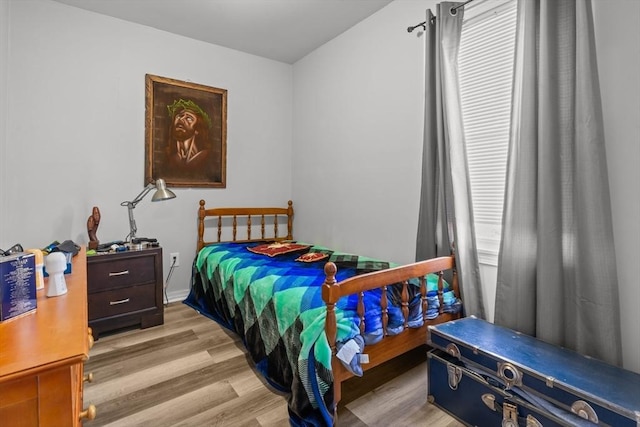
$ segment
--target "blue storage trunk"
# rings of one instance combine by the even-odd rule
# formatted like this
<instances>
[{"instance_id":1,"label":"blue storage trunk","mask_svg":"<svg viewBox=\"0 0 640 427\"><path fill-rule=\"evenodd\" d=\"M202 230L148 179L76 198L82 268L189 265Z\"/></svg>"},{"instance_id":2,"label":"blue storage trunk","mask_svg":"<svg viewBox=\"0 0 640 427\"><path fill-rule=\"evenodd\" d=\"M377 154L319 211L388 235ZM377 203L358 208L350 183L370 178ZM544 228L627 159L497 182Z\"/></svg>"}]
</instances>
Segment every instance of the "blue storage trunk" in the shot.
<instances>
[{"instance_id":1,"label":"blue storage trunk","mask_svg":"<svg viewBox=\"0 0 640 427\"><path fill-rule=\"evenodd\" d=\"M559 425L593 425L619 427L640 427L640 375L582 355L474 317L469 317L429 327L428 344L447 353L449 358L448 363L455 363L503 392L507 397L512 396L537 408L544 414L551 415L553 420L562 420ZM438 389L430 374L429 381L430 392ZM476 420L461 420L472 425L496 425L483 424ZM430 370L433 356L430 352ZM438 395L434 397L438 405Z\"/></svg>"},{"instance_id":2,"label":"blue storage trunk","mask_svg":"<svg viewBox=\"0 0 640 427\"><path fill-rule=\"evenodd\" d=\"M466 425L478 427L494 427L498 426L509 427L523 426L530 427L560 427L566 425L565 421L521 398L512 392L505 389L503 385L482 374L467 368L464 364L440 350L435 350L428 353L428 374L429 380L428 401L444 410Z\"/></svg>"}]
</instances>

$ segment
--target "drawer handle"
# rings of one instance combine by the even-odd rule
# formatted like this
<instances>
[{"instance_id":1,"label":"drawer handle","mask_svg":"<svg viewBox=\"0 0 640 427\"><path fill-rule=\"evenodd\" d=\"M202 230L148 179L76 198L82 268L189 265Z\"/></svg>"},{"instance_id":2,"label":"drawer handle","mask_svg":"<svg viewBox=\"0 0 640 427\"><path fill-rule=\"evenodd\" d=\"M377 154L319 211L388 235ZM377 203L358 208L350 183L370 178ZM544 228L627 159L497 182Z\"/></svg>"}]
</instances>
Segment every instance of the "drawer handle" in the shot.
<instances>
[{"instance_id":1,"label":"drawer handle","mask_svg":"<svg viewBox=\"0 0 640 427\"><path fill-rule=\"evenodd\" d=\"M123 270L125 271L115 272L111 272L109 273L109 277L111 277L125 275L129 274L129 270Z\"/></svg>"},{"instance_id":2,"label":"drawer handle","mask_svg":"<svg viewBox=\"0 0 640 427\"><path fill-rule=\"evenodd\" d=\"M127 303L131 300L129 298L125 298L127 299L124 299L116 301L110 301L109 305L115 305Z\"/></svg>"},{"instance_id":3,"label":"drawer handle","mask_svg":"<svg viewBox=\"0 0 640 427\"><path fill-rule=\"evenodd\" d=\"M79 417L80 420L84 419L91 420L95 419L97 411L95 405L91 404L90 404L88 408L84 411L80 412Z\"/></svg>"},{"instance_id":4,"label":"drawer handle","mask_svg":"<svg viewBox=\"0 0 640 427\"><path fill-rule=\"evenodd\" d=\"M83 379L83 383L84 382L92 383L94 378L93 372L91 372L86 375L84 375Z\"/></svg>"}]
</instances>

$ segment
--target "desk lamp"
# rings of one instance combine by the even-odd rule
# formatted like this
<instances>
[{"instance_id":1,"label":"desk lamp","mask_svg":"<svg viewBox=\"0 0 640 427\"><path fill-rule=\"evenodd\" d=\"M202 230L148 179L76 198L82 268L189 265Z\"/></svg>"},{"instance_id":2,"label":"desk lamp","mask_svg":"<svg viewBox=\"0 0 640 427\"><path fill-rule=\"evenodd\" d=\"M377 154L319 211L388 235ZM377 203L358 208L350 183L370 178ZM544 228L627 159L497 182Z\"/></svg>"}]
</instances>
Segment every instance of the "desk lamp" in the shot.
<instances>
[{"instance_id":1,"label":"desk lamp","mask_svg":"<svg viewBox=\"0 0 640 427\"><path fill-rule=\"evenodd\" d=\"M128 209L130 232L126 240L131 243L136 236L137 229L133 214L133 210L136 206L154 187L156 190L152 197L152 202L171 199L177 197L173 192L166 188L166 185L164 179L158 179L154 182L149 183L132 201L125 201L121 203L121 206L126 206Z\"/></svg>"}]
</instances>

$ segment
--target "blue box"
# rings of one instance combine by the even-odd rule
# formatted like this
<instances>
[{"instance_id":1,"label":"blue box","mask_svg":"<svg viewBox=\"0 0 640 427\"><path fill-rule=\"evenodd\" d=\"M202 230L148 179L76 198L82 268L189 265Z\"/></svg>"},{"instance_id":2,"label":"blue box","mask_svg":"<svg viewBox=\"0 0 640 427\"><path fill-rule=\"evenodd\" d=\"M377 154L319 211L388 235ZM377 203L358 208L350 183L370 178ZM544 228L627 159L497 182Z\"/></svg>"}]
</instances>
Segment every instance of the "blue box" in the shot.
<instances>
[{"instance_id":1,"label":"blue box","mask_svg":"<svg viewBox=\"0 0 640 427\"><path fill-rule=\"evenodd\" d=\"M429 382L428 401L451 415L466 425L479 427L514 426L525 426L563 427L568 425L565 420L521 398L517 394L508 391L501 385L482 373L470 369L453 357L440 350L433 350L428 353L428 376Z\"/></svg>"},{"instance_id":2,"label":"blue box","mask_svg":"<svg viewBox=\"0 0 640 427\"><path fill-rule=\"evenodd\" d=\"M553 414L563 419L570 419L576 416L589 420L594 424L621 427L640 427L640 374L611 365L604 362L488 322L474 317L466 318L431 326L428 330L428 344L448 354L461 367L475 373L508 394L525 400L544 414ZM463 420L469 424L486 425L475 419ZM572 421L565 421L561 425L578 425ZM432 390L431 374L428 379ZM438 387L434 382L433 389L437 391ZM436 405L439 396L434 396ZM460 395L461 400L468 399Z\"/></svg>"},{"instance_id":3,"label":"blue box","mask_svg":"<svg viewBox=\"0 0 640 427\"><path fill-rule=\"evenodd\" d=\"M8 320L36 310L37 304L35 258L35 254L31 253L20 253L0 258L0 321Z\"/></svg>"}]
</instances>

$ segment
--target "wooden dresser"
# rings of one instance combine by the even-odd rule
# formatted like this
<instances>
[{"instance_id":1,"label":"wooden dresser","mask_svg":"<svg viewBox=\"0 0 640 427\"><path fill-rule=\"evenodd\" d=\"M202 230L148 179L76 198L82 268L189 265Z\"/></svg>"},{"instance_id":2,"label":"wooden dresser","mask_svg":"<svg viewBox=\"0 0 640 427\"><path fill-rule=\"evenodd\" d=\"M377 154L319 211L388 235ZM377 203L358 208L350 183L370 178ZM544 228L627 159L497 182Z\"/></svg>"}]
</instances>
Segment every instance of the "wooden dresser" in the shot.
<instances>
[{"instance_id":1,"label":"wooden dresser","mask_svg":"<svg viewBox=\"0 0 640 427\"><path fill-rule=\"evenodd\" d=\"M81 426L83 418L94 419L96 411L94 405L83 408L83 383L85 379L83 365L94 342L88 326L87 303L86 253L84 248L72 259L72 273L65 275L68 293L52 298L46 298L47 282L45 278L45 289L38 291L36 312L0 324L0 424L10 426L29 426L51 427Z\"/></svg>"}]
</instances>

